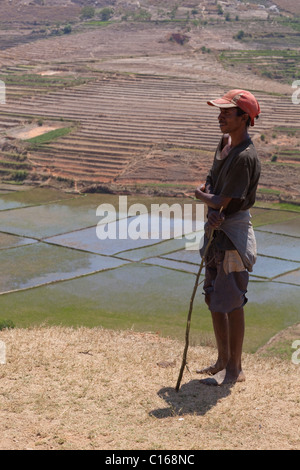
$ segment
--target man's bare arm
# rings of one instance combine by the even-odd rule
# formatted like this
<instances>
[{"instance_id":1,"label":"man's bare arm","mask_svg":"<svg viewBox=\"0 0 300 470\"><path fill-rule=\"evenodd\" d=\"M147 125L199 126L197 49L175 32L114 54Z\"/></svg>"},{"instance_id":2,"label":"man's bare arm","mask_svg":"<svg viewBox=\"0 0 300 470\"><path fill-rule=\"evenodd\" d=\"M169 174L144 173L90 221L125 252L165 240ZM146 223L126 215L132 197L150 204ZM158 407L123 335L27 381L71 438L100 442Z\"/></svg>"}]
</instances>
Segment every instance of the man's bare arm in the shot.
<instances>
[{"instance_id":1,"label":"man's bare arm","mask_svg":"<svg viewBox=\"0 0 300 470\"><path fill-rule=\"evenodd\" d=\"M204 185L202 185L195 189L195 197L205 203L210 208L215 210L219 210L222 206L224 210L228 205L231 200L231 198L220 195L217 195L209 193L209 188L205 188Z\"/></svg>"}]
</instances>

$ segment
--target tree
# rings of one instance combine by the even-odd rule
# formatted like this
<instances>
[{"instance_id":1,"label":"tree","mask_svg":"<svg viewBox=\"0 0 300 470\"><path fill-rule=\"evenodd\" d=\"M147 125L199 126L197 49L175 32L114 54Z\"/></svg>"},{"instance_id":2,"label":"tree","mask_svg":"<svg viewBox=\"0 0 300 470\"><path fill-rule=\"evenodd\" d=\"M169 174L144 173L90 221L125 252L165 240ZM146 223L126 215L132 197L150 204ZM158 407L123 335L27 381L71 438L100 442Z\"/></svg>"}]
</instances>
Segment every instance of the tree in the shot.
<instances>
[{"instance_id":1,"label":"tree","mask_svg":"<svg viewBox=\"0 0 300 470\"><path fill-rule=\"evenodd\" d=\"M224 12L221 5L218 3L217 6L217 11L218 15L223 15Z\"/></svg>"},{"instance_id":2,"label":"tree","mask_svg":"<svg viewBox=\"0 0 300 470\"><path fill-rule=\"evenodd\" d=\"M114 12L114 10L112 8L106 7L101 10L99 15L102 21L108 21L112 16Z\"/></svg>"},{"instance_id":3,"label":"tree","mask_svg":"<svg viewBox=\"0 0 300 470\"><path fill-rule=\"evenodd\" d=\"M233 37L239 40L242 40L244 38L245 34L243 30L241 30Z\"/></svg>"},{"instance_id":4,"label":"tree","mask_svg":"<svg viewBox=\"0 0 300 470\"><path fill-rule=\"evenodd\" d=\"M95 9L91 6L84 6L81 10L81 18L84 19L89 19L94 17L95 13Z\"/></svg>"},{"instance_id":5,"label":"tree","mask_svg":"<svg viewBox=\"0 0 300 470\"><path fill-rule=\"evenodd\" d=\"M64 25L63 32L65 34L70 34L72 30L72 28L70 24L69 24L65 26Z\"/></svg>"}]
</instances>

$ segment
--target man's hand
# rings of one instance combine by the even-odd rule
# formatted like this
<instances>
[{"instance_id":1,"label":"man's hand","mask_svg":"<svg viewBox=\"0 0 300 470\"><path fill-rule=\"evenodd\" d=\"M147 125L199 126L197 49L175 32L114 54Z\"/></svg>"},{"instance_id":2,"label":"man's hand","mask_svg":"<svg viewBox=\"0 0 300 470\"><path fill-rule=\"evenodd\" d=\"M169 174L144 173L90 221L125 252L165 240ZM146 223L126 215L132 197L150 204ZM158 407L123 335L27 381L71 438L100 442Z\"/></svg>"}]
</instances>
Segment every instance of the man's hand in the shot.
<instances>
[{"instance_id":1,"label":"man's hand","mask_svg":"<svg viewBox=\"0 0 300 470\"><path fill-rule=\"evenodd\" d=\"M208 214L208 224L214 229L219 229L221 225L225 219L223 212L220 213L219 211L211 210L210 210Z\"/></svg>"},{"instance_id":2,"label":"man's hand","mask_svg":"<svg viewBox=\"0 0 300 470\"><path fill-rule=\"evenodd\" d=\"M224 196L220 195L216 195L210 191L212 190L212 189L210 185L202 184L196 188L195 193L195 197L199 200L206 204L210 209L215 210L226 209L226 208L231 200L231 198L229 197Z\"/></svg>"},{"instance_id":3,"label":"man's hand","mask_svg":"<svg viewBox=\"0 0 300 470\"><path fill-rule=\"evenodd\" d=\"M200 186L196 188L195 193L195 195L196 199L199 195L200 194L204 192L205 192L206 186L205 184L201 184Z\"/></svg>"}]
</instances>

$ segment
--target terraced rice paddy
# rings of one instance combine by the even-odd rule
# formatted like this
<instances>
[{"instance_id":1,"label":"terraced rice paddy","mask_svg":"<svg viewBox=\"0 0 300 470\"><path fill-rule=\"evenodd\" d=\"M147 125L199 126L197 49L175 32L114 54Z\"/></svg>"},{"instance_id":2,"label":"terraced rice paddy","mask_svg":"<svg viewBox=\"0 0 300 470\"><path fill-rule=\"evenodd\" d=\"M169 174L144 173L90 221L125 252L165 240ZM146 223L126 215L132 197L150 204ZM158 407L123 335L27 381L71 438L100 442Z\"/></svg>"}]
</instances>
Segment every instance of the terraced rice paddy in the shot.
<instances>
[{"instance_id":1,"label":"terraced rice paddy","mask_svg":"<svg viewBox=\"0 0 300 470\"><path fill-rule=\"evenodd\" d=\"M59 122L67 128L73 128L73 132L49 142L35 144L29 155L29 162L37 172L43 171L51 175L80 181L105 183L114 181L123 182L135 180L141 181L145 178L152 181L162 180L165 171L166 182L170 179L182 181L182 174L176 170L176 148L178 154L185 149L189 151L189 164L188 173L199 177L199 169L205 171L210 164L211 158L210 152L214 150L219 138L216 113L206 105L206 100L224 93L218 85L209 85L209 92L206 84L193 79L150 75L97 73L97 77L91 76L86 83L78 84L68 76L55 81L52 77L39 77L39 82L45 79L44 88L49 85L46 93L36 88L30 94L28 81L21 85L21 74L19 84L8 90L10 98L0 117L0 131L6 132L17 127L21 132L23 124L33 119L41 119L41 109L43 120ZM295 129L299 127L299 107L292 105L290 97L274 97L265 93L256 93L262 108L262 114L258 127L251 130L254 137L271 130L276 126L284 125ZM173 157L170 165L164 162L163 151L167 149L173 149ZM153 168L149 159L158 149L161 157L156 159ZM58 83L68 83L70 80L73 86L58 87ZM199 161L199 154L192 149L204 152ZM141 171L145 163L147 171ZM181 157L180 168L184 164ZM22 89L27 90L24 95Z\"/></svg>"},{"instance_id":2,"label":"terraced rice paddy","mask_svg":"<svg viewBox=\"0 0 300 470\"><path fill-rule=\"evenodd\" d=\"M118 200L117 196L96 194L84 195L68 195L54 190L30 189L26 191L0 193L1 226L0 239L0 262L2 267L0 279L1 318L12 319L17 326L29 326L39 324L83 325L151 331L183 339L188 305L200 259L198 249L185 250L186 238L174 238L174 233L167 239L116 239L99 240L96 235L97 224L101 221L95 212L100 204L111 204L118 209ZM246 307L247 327L245 347L247 351L254 351L280 330L299 321L299 271L300 267L299 250L299 234L300 216L298 212L254 208L252 212L258 243L258 261L252 274L248 293L249 303ZM191 337L194 343L210 343L213 337L210 316L203 300L200 286L196 297ZM174 203L174 200L129 197L128 207L135 203L143 204L150 212L151 204ZM126 221L126 213L116 210L117 224L130 224L135 218L134 214ZM175 199L181 206L192 201Z\"/></svg>"},{"instance_id":3,"label":"terraced rice paddy","mask_svg":"<svg viewBox=\"0 0 300 470\"><path fill-rule=\"evenodd\" d=\"M299 54L297 50L277 50L267 49L265 50L254 50L232 51L226 51L222 52L220 57L225 64L230 65L234 65L240 67L245 67L250 68L256 73L265 77L271 78L291 83L300 77L300 67Z\"/></svg>"}]
</instances>

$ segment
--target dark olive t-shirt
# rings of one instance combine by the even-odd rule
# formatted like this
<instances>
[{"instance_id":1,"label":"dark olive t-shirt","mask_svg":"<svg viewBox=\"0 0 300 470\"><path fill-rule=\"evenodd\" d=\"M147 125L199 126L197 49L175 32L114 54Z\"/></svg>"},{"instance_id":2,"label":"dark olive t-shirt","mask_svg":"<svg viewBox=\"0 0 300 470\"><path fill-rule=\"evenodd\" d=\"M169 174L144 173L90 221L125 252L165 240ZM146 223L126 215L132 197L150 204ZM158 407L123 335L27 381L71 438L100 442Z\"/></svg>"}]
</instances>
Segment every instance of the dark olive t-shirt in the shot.
<instances>
[{"instance_id":1,"label":"dark olive t-shirt","mask_svg":"<svg viewBox=\"0 0 300 470\"><path fill-rule=\"evenodd\" d=\"M212 194L233 198L224 211L225 216L235 213L241 210L246 210L253 206L255 202L256 192L261 170L261 166L252 140L249 138L237 146L232 148L225 159L220 159L223 139L222 138L216 151L214 161L211 169L207 177L206 183L210 185ZM230 241L222 231L216 231L216 243L219 249L235 249Z\"/></svg>"}]
</instances>

